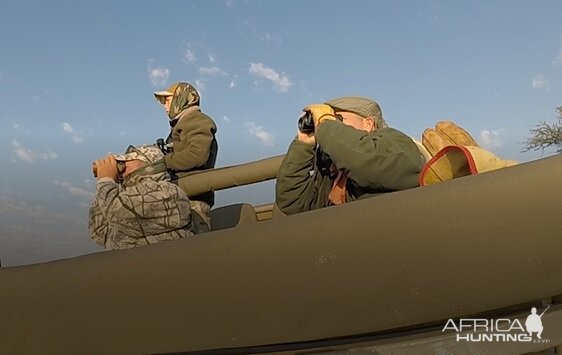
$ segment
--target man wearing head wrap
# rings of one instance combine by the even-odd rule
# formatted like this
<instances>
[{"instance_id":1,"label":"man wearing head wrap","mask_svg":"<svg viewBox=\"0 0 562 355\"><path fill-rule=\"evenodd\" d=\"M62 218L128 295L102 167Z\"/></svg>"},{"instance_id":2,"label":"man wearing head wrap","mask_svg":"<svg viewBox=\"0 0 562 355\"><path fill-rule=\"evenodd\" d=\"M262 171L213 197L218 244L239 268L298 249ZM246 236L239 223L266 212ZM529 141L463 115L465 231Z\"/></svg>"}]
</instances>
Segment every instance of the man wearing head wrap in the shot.
<instances>
[{"instance_id":1,"label":"man wearing head wrap","mask_svg":"<svg viewBox=\"0 0 562 355\"><path fill-rule=\"evenodd\" d=\"M375 101L361 97L350 96L337 98L324 103L305 107L303 111L312 117L315 129L309 133L299 132L291 144L279 170L276 187L276 204L287 215L347 202L368 196L411 188L418 186L418 177L425 160L413 140L403 133L388 126L383 118L379 105Z\"/></svg>"},{"instance_id":2,"label":"man wearing head wrap","mask_svg":"<svg viewBox=\"0 0 562 355\"><path fill-rule=\"evenodd\" d=\"M164 91L155 92L154 96L164 107L170 120L171 131L166 141L171 148L169 153L164 156L166 166L175 179L179 179L179 186L182 187L181 177L192 171L214 168L218 149L217 142L215 136L217 129L215 122L207 115L201 112L200 106L200 97L198 92L190 83L179 82L172 85ZM210 191L196 196L189 196L192 209L195 213L193 224L193 228L196 233L201 233L210 230L210 209L214 203L214 192Z\"/></svg>"},{"instance_id":3,"label":"man wearing head wrap","mask_svg":"<svg viewBox=\"0 0 562 355\"><path fill-rule=\"evenodd\" d=\"M124 155L109 155L95 162L97 181L97 191L89 212L89 230L92 240L108 249L125 249L170 240L174 240L195 235L191 230L191 210L188 197L177 185L172 183L162 159L164 154L156 146L145 146L135 147L131 146Z\"/></svg>"}]
</instances>

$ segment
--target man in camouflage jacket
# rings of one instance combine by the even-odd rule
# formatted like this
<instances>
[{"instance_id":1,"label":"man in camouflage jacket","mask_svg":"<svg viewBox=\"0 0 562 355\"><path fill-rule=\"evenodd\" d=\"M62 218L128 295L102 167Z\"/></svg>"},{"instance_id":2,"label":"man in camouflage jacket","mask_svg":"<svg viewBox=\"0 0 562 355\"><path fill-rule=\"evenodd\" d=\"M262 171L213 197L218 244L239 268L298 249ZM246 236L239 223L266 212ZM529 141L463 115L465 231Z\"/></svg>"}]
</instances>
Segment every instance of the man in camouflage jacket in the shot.
<instances>
[{"instance_id":1,"label":"man in camouflage jacket","mask_svg":"<svg viewBox=\"0 0 562 355\"><path fill-rule=\"evenodd\" d=\"M170 177L164 165L163 154L158 147L151 146L129 147L125 155L109 156L95 162L97 173L97 192L89 212L89 230L92 240L108 249L122 249L192 236L190 203L185 193L176 185L170 182Z\"/></svg>"},{"instance_id":2,"label":"man in camouflage jacket","mask_svg":"<svg viewBox=\"0 0 562 355\"><path fill-rule=\"evenodd\" d=\"M411 188L418 186L418 177L425 160L411 138L396 129L389 128L384 120L379 106L376 102L366 98L353 96L336 98L325 103L306 107L304 111L309 113L314 121L314 131L310 133L298 132L297 136L291 144L278 172L276 187L276 203L285 214L292 214L343 203L378 194Z\"/></svg>"}]
</instances>

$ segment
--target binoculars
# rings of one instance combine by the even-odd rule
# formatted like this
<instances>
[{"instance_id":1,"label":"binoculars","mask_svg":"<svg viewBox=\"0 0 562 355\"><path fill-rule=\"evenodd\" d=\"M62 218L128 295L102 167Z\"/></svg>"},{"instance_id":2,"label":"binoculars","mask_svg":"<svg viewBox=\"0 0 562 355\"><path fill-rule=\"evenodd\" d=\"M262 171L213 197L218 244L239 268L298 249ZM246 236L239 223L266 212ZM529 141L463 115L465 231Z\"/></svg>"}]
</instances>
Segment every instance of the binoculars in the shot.
<instances>
[{"instance_id":1,"label":"binoculars","mask_svg":"<svg viewBox=\"0 0 562 355\"><path fill-rule=\"evenodd\" d=\"M298 128L301 133L306 134L314 133L315 129L313 117L311 112L307 111L299 118L298 123ZM335 116L338 121L343 121L343 117L339 114L335 113Z\"/></svg>"},{"instance_id":2,"label":"binoculars","mask_svg":"<svg viewBox=\"0 0 562 355\"><path fill-rule=\"evenodd\" d=\"M307 111L298 119L298 128L300 132L304 134L308 134L313 133L315 129L313 117L311 113Z\"/></svg>"},{"instance_id":3,"label":"binoculars","mask_svg":"<svg viewBox=\"0 0 562 355\"><path fill-rule=\"evenodd\" d=\"M117 168L118 176L122 176L125 170L125 162L123 161L117 161ZM97 166L95 162L92 163L92 168L93 176L97 178Z\"/></svg>"}]
</instances>

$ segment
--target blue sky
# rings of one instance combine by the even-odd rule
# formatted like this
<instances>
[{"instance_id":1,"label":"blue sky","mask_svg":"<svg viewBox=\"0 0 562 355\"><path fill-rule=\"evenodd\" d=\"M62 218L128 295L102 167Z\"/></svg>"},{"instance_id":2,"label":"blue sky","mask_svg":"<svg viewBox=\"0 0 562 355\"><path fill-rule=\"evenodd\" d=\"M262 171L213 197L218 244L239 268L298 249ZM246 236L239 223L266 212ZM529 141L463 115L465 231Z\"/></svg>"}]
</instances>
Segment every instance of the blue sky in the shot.
<instances>
[{"instance_id":1,"label":"blue sky","mask_svg":"<svg viewBox=\"0 0 562 355\"><path fill-rule=\"evenodd\" d=\"M378 101L389 124L417 138L438 120L449 119L461 124L483 145L502 157L526 162L554 152L520 153L522 142L535 122L556 119L555 107L562 105L562 1L318 1L247 1L243 0L195 1L22 1L1 1L0 22L0 146L0 259L4 265L16 265L72 256L102 250L87 238L87 211L96 187L91 174L91 162L109 152L121 152L130 144L151 143L168 133L167 118L151 94L177 80L192 82L201 92L203 110L214 118L218 126L219 153L217 167L283 154L296 132L296 121L303 106L343 95L369 96ZM252 189L243 188L217 193L217 206L243 201L260 204L273 200L273 183L264 183Z\"/></svg>"}]
</instances>

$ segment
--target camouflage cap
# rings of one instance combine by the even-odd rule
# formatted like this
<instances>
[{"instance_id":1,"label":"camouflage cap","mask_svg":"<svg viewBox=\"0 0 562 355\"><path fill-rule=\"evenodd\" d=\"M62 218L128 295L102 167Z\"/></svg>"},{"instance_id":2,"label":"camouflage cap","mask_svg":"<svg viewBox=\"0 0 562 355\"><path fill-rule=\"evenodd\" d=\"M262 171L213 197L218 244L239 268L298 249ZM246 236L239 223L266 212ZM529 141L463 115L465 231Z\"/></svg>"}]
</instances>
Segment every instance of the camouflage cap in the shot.
<instances>
[{"instance_id":1,"label":"camouflage cap","mask_svg":"<svg viewBox=\"0 0 562 355\"><path fill-rule=\"evenodd\" d=\"M336 110L352 112L366 118L373 118L377 128L383 128L388 126L382 116L382 112L378 103L368 98L355 96L347 96L333 99L326 102L325 103Z\"/></svg>"},{"instance_id":2,"label":"camouflage cap","mask_svg":"<svg viewBox=\"0 0 562 355\"><path fill-rule=\"evenodd\" d=\"M165 100L166 97L173 96L176 90L180 83L178 82L177 82L168 87L166 90L153 92L156 99L159 103L164 104Z\"/></svg>"},{"instance_id":3,"label":"camouflage cap","mask_svg":"<svg viewBox=\"0 0 562 355\"><path fill-rule=\"evenodd\" d=\"M150 145L143 145L139 146L129 146L124 154L114 156L117 161L123 161L140 160L146 163L150 164L159 160L163 158L164 154L158 147Z\"/></svg>"}]
</instances>

